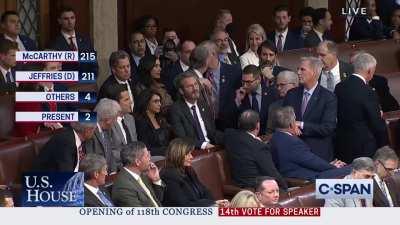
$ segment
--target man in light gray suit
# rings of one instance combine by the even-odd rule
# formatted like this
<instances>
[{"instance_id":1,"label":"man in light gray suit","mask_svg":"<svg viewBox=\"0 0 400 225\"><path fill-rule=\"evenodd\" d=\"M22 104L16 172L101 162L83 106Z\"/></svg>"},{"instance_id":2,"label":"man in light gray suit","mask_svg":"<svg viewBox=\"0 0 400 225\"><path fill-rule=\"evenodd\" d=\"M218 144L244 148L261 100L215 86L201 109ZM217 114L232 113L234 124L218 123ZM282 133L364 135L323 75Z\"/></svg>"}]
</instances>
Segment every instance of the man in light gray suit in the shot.
<instances>
[{"instance_id":1,"label":"man in light gray suit","mask_svg":"<svg viewBox=\"0 0 400 225\"><path fill-rule=\"evenodd\" d=\"M108 168L108 173L112 173L117 171L116 161L113 155L114 148L116 148L111 135L111 129L114 123L116 123L117 117L120 115L121 109L120 105L115 101L107 98L104 98L99 101L94 110L97 114L97 118L98 120L96 129L92 138L85 142L86 153L93 153L101 155L106 159Z\"/></svg>"}]
</instances>

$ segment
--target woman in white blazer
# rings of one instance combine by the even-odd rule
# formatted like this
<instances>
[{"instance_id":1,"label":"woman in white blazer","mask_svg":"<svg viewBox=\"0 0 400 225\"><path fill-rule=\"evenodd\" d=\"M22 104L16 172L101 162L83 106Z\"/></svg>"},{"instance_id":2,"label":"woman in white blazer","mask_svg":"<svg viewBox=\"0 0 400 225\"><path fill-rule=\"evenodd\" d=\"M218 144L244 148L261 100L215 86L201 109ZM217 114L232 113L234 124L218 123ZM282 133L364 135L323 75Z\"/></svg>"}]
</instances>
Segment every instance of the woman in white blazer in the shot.
<instances>
[{"instance_id":1,"label":"woman in white blazer","mask_svg":"<svg viewBox=\"0 0 400 225\"><path fill-rule=\"evenodd\" d=\"M248 27L247 31L246 46L247 51L242 55L241 54L240 59L241 67L242 69L248 65L252 64L253 65L259 66L259 58L257 54L257 50L261 43L266 40L266 34L264 28L259 24L253 24Z\"/></svg>"}]
</instances>

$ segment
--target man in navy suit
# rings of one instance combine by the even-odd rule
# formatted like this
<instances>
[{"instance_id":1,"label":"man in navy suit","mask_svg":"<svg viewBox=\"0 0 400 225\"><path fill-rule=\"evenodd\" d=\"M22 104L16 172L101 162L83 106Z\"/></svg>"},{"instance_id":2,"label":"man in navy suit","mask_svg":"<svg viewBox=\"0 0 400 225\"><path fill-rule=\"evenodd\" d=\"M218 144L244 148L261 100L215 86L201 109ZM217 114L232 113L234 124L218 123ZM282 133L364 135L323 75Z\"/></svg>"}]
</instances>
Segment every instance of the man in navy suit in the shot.
<instances>
[{"instance_id":1,"label":"man in navy suit","mask_svg":"<svg viewBox=\"0 0 400 225\"><path fill-rule=\"evenodd\" d=\"M282 6L277 6L274 10L274 14L275 30L267 35L267 38L276 45L278 51L280 52L288 50L302 48L303 46L302 40L300 38L296 33L288 29L288 25L291 19L289 12L288 7L284 5L280 5Z\"/></svg>"},{"instance_id":2,"label":"man in navy suit","mask_svg":"<svg viewBox=\"0 0 400 225\"><path fill-rule=\"evenodd\" d=\"M58 22L61 28L60 34L57 36L50 46L51 49L58 51L67 51L90 52L95 52L94 48L90 39L76 32L75 28L76 20L74 9L66 7L61 10L58 18ZM84 72L91 71L97 73L98 66L97 63L93 64L85 64L81 65L73 63L63 65L63 71L80 71Z\"/></svg>"},{"instance_id":3,"label":"man in navy suit","mask_svg":"<svg viewBox=\"0 0 400 225\"><path fill-rule=\"evenodd\" d=\"M273 115L274 126L276 130L271 139L271 145L272 153L275 165L281 174L285 177L311 180L327 178L334 178L344 176L351 172L351 168L339 160L336 160L329 162L321 158L314 154L308 145L299 138L297 136L298 132L298 126L296 123L296 117L293 109L290 105L285 107L278 108Z\"/></svg>"},{"instance_id":4,"label":"man in navy suit","mask_svg":"<svg viewBox=\"0 0 400 225\"><path fill-rule=\"evenodd\" d=\"M14 93L17 87L17 83L15 81L15 73L13 69L15 68L16 64L16 60L15 55L18 50L18 48L17 43L11 41L3 38L0 38L0 93Z\"/></svg>"},{"instance_id":5,"label":"man in navy suit","mask_svg":"<svg viewBox=\"0 0 400 225\"><path fill-rule=\"evenodd\" d=\"M18 49L21 51L33 51L37 50L37 47L35 42L27 36L23 35L20 34L21 30L21 26L20 19L16 11L6 11L2 14L1 18L0 23L1 21L1 27L4 33L3 36L4 38L12 41L17 43L18 45Z\"/></svg>"},{"instance_id":6,"label":"man in navy suit","mask_svg":"<svg viewBox=\"0 0 400 225\"><path fill-rule=\"evenodd\" d=\"M238 115L244 111L248 109L252 109L260 114L260 135L265 134L268 117L268 113L270 104L279 99L276 89L267 87L261 80L261 71L257 66L253 65L248 65L243 69L242 82L242 87L236 90L235 105L236 103Z\"/></svg>"},{"instance_id":7,"label":"man in navy suit","mask_svg":"<svg viewBox=\"0 0 400 225\"><path fill-rule=\"evenodd\" d=\"M313 29L309 32L304 40L304 47L308 47L309 48L315 47L321 42L325 40L329 40L331 39L328 34L331 28L333 22L332 21L332 17L330 13L327 8L319 8L314 11L314 12L312 20L313 20Z\"/></svg>"},{"instance_id":8,"label":"man in navy suit","mask_svg":"<svg viewBox=\"0 0 400 225\"><path fill-rule=\"evenodd\" d=\"M137 77L138 69L141 58L145 56L146 46L146 42L144 36L141 32L137 31L133 31L130 35L129 46L129 51L127 51L129 55L130 59L131 69L131 79L136 80L135 78Z\"/></svg>"},{"instance_id":9,"label":"man in navy suit","mask_svg":"<svg viewBox=\"0 0 400 225\"><path fill-rule=\"evenodd\" d=\"M298 70L299 79L301 86L289 90L285 98L283 105L293 107L296 115L296 123L300 129L298 134L303 141L309 145L314 154L327 161L332 161L334 149L333 142L333 138L336 126L337 101L335 95L331 92L317 83L323 66L323 64L318 58L312 57L303 57L301 60Z\"/></svg>"}]
</instances>

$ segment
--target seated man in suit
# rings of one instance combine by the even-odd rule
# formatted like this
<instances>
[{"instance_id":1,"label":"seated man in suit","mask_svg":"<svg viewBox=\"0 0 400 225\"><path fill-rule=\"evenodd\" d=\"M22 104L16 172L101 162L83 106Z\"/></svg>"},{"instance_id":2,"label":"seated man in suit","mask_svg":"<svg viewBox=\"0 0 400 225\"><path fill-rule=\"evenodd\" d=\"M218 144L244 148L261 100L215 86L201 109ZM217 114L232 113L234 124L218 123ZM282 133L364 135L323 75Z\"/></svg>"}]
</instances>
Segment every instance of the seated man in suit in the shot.
<instances>
[{"instance_id":1,"label":"seated man in suit","mask_svg":"<svg viewBox=\"0 0 400 225\"><path fill-rule=\"evenodd\" d=\"M279 184L282 189L287 189L287 184L278 171L273 163L269 146L258 137L260 129L260 118L258 113L252 110L246 110L240 115L238 123L239 130L227 129L224 136L224 142L226 147L228 159L230 163L231 167L232 178L235 183L241 187L245 188L248 187L254 188L256 183L256 178L260 176L271 176L276 178Z\"/></svg>"},{"instance_id":2,"label":"seated man in suit","mask_svg":"<svg viewBox=\"0 0 400 225\"><path fill-rule=\"evenodd\" d=\"M3 38L0 38L0 93L14 93L17 87L17 83L15 81L15 71L13 71L13 69L16 65L16 51L18 51L18 47L17 43L11 41Z\"/></svg>"},{"instance_id":3,"label":"seated man in suit","mask_svg":"<svg viewBox=\"0 0 400 225\"><path fill-rule=\"evenodd\" d=\"M319 8L314 11L313 18L313 28L307 35L304 41L304 47L306 47L310 48L315 47L321 42L325 40L329 40L331 39L328 34L331 28L332 24L332 17L330 13L327 8Z\"/></svg>"},{"instance_id":4,"label":"seated man in suit","mask_svg":"<svg viewBox=\"0 0 400 225\"><path fill-rule=\"evenodd\" d=\"M97 104L94 110L97 114L97 127L92 138L85 142L86 153L93 153L101 155L105 158L107 162L108 172L113 173L117 171L117 163L112 153L118 150L112 150L116 147L112 139L111 130L121 112L121 108L119 104L115 101L107 98L102 98Z\"/></svg>"},{"instance_id":5,"label":"seated man in suit","mask_svg":"<svg viewBox=\"0 0 400 225\"><path fill-rule=\"evenodd\" d=\"M104 157L96 154L88 154L80 163L79 167L79 171L84 173L84 207L112 207L114 206L108 194L104 191L102 187L105 183L105 179L108 171L107 167L107 163Z\"/></svg>"},{"instance_id":6,"label":"seated man in suit","mask_svg":"<svg viewBox=\"0 0 400 225\"><path fill-rule=\"evenodd\" d=\"M319 81L320 85L325 88L332 92L334 92L335 85L337 84L345 79L353 73L353 69L352 65L338 59L338 49L336 44L332 41L323 41L317 45L316 51L319 58L324 64L322 72Z\"/></svg>"},{"instance_id":7,"label":"seated man in suit","mask_svg":"<svg viewBox=\"0 0 400 225\"><path fill-rule=\"evenodd\" d=\"M233 65L240 65L240 61L238 56L237 55L233 53L229 53L229 37L228 33L224 30L219 29L215 29L210 36L210 40L214 42L217 45L218 49L218 56L220 61L226 64Z\"/></svg>"},{"instance_id":8,"label":"seated man in suit","mask_svg":"<svg viewBox=\"0 0 400 225\"><path fill-rule=\"evenodd\" d=\"M135 78L137 78L138 69L141 58L145 57L146 44L144 36L140 31L134 31L130 34L129 49L128 54L129 54L131 66L131 78L135 80Z\"/></svg>"},{"instance_id":9,"label":"seated man in suit","mask_svg":"<svg viewBox=\"0 0 400 225\"><path fill-rule=\"evenodd\" d=\"M260 46L257 50L258 55L260 59L260 67L263 78L264 83L268 86L273 85L275 81L276 76L282 71L289 70L287 68L279 66L278 61L278 51L274 44L270 41L266 39Z\"/></svg>"},{"instance_id":10,"label":"seated man in suit","mask_svg":"<svg viewBox=\"0 0 400 225\"><path fill-rule=\"evenodd\" d=\"M400 193L391 179L387 179L393 175L395 170L399 168L399 159L394 150L387 146L385 146L377 150L373 158L375 164L376 170L374 177L374 192L373 205L376 207L400 207Z\"/></svg>"},{"instance_id":11,"label":"seated man in suit","mask_svg":"<svg viewBox=\"0 0 400 225\"><path fill-rule=\"evenodd\" d=\"M171 107L169 113L169 122L174 132L177 137L187 137L194 140L198 149L206 149L213 148L214 144L218 144L221 136L215 127L215 122L212 118L210 109L201 101L199 101L200 95L200 90L196 74L193 71L189 70L178 76L176 83L178 87L181 98L176 101Z\"/></svg>"},{"instance_id":12,"label":"seated man in suit","mask_svg":"<svg viewBox=\"0 0 400 225\"><path fill-rule=\"evenodd\" d=\"M252 109L260 114L260 135L265 134L268 117L268 112L270 104L278 99L278 95L276 89L267 87L264 83L261 82L261 71L257 66L253 65L249 65L244 68L242 78L242 85L236 92L235 103L237 107L238 116L242 112L248 109Z\"/></svg>"},{"instance_id":13,"label":"seated man in suit","mask_svg":"<svg viewBox=\"0 0 400 225\"><path fill-rule=\"evenodd\" d=\"M79 164L84 158L86 153L85 151L84 142L90 139L93 135L96 128L96 123L88 122L72 122L71 127L65 128L60 132L54 134L41 150L39 154L33 163L32 171L61 172L63 171L68 172L77 172L79 168Z\"/></svg>"},{"instance_id":14,"label":"seated man in suit","mask_svg":"<svg viewBox=\"0 0 400 225\"><path fill-rule=\"evenodd\" d=\"M377 40L385 38L384 31L384 26L378 15L376 11L376 5L375 0L361 0L361 7L366 9L366 15L355 16L349 32L349 41L370 40Z\"/></svg>"},{"instance_id":15,"label":"seated man in suit","mask_svg":"<svg viewBox=\"0 0 400 225\"><path fill-rule=\"evenodd\" d=\"M276 178L265 176L261 177L256 178L256 184L255 188L256 192L255 193L257 197L261 204L265 207L279 207L279 188L278 184L275 179Z\"/></svg>"},{"instance_id":16,"label":"seated man in suit","mask_svg":"<svg viewBox=\"0 0 400 225\"><path fill-rule=\"evenodd\" d=\"M291 18L289 11L288 6L284 5L280 5L275 7L273 13L274 16L275 30L267 35L268 40L274 43L279 53L280 52L293 49L298 49L303 47L303 43L299 36L288 28Z\"/></svg>"},{"instance_id":17,"label":"seated man in suit","mask_svg":"<svg viewBox=\"0 0 400 225\"><path fill-rule=\"evenodd\" d=\"M279 171L284 177L304 179L307 180L314 180L318 178L336 178L350 173L350 167L343 167L346 165L339 160L335 160L330 163L313 153L309 146L299 138L296 136L299 132L295 120L296 116L292 107L290 105L282 108L277 109L273 115L274 126L276 130L272 137L271 142L272 155L276 166Z\"/></svg>"},{"instance_id":18,"label":"seated man in suit","mask_svg":"<svg viewBox=\"0 0 400 225\"><path fill-rule=\"evenodd\" d=\"M119 173L113 185L112 192L112 199L115 205L119 207L160 207L163 200L165 186L160 178L158 169L156 165L150 161L150 154L143 142L134 142L133 144L122 150L121 155L122 162L124 166Z\"/></svg>"},{"instance_id":19,"label":"seated man in suit","mask_svg":"<svg viewBox=\"0 0 400 225\"><path fill-rule=\"evenodd\" d=\"M374 177L375 169L374 163L371 158L365 157L361 157L354 159L352 163L352 168L351 174L348 175L343 178L345 179L371 179ZM372 207L373 205L372 199L327 199L326 198L324 207Z\"/></svg>"},{"instance_id":20,"label":"seated man in suit","mask_svg":"<svg viewBox=\"0 0 400 225\"><path fill-rule=\"evenodd\" d=\"M336 126L337 101L335 95L331 92L318 84L318 80L322 70L323 64L318 58L312 57L305 57L300 59L300 63L298 70L299 80L302 85L287 92L283 105L293 107L296 117L296 123L300 130L300 138L310 146L312 152L321 158L329 162L329 161L333 160L334 151L333 138Z\"/></svg>"},{"instance_id":21,"label":"seated man in suit","mask_svg":"<svg viewBox=\"0 0 400 225\"><path fill-rule=\"evenodd\" d=\"M23 35L20 34L21 30L21 25L19 16L17 12L13 11L5 11L2 15L0 20L2 29L3 31L4 38L17 43L19 51L33 51L37 50L37 47L34 41L27 36Z\"/></svg>"}]
</instances>

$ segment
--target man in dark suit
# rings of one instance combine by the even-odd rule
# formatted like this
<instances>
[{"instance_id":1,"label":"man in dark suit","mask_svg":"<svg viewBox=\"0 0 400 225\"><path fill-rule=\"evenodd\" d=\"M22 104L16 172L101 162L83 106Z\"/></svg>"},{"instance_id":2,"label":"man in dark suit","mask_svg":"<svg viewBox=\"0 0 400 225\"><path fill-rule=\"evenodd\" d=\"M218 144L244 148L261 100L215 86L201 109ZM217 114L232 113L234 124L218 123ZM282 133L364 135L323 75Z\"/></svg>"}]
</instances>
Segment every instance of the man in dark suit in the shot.
<instances>
[{"instance_id":1,"label":"man in dark suit","mask_svg":"<svg viewBox=\"0 0 400 225\"><path fill-rule=\"evenodd\" d=\"M162 207L161 203L163 200L165 186L160 178L158 169L156 165L150 161L150 154L143 142L134 142L133 144L122 150L121 155L122 162L124 166L119 173L113 185L112 192L112 199L115 205L119 207Z\"/></svg>"},{"instance_id":2,"label":"man in dark suit","mask_svg":"<svg viewBox=\"0 0 400 225\"><path fill-rule=\"evenodd\" d=\"M105 185L105 179L107 174L107 163L104 157L96 154L88 154L80 163L79 167L79 171L84 173L84 207L112 207L114 206L108 194L103 188L104 183Z\"/></svg>"},{"instance_id":3,"label":"man in dark suit","mask_svg":"<svg viewBox=\"0 0 400 225\"><path fill-rule=\"evenodd\" d=\"M20 34L21 30L21 26L20 19L17 12L13 11L5 11L2 15L0 20L4 38L12 41L17 43L19 51L33 51L37 50L37 47L35 42L27 36L23 35Z\"/></svg>"},{"instance_id":4,"label":"man in dark suit","mask_svg":"<svg viewBox=\"0 0 400 225\"><path fill-rule=\"evenodd\" d=\"M94 110L97 114L97 127L94 133L93 137L85 142L85 148L87 153L93 153L98 154L104 157L107 162L108 172L112 173L117 171L117 163L115 159L113 153L118 150L114 150L116 147L112 138L111 131L112 127L117 121L117 117L120 115L121 109L120 105L116 101L106 98L104 98L99 101Z\"/></svg>"},{"instance_id":5,"label":"man in dark suit","mask_svg":"<svg viewBox=\"0 0 400 225\"><path fill-rule=\"evenodd\" d=\"M399 166L399 159L394 150L388 146L384 146L376 151L373 159L376 169L376 173L374 177L374 194L373 203L375 207L400 207L400 194L398 190L393 182L393 180L389 179L394 173L394 172Z\"/></svg>"},{"instance_id":6,"label":"man in dark suit","mask_svg":"<svg viewBox=\"0 0 400 225\"><path fill-rule=\"evenodd\" d=\"M11 93L15 92L17 85L15 81L15 73L13 69L16 65L16 60L15 56L18 49L17 43L1 38L0 39L0 93Z\"/></svg>"},{"instance_id":7,"label":"man in dark suit","mask_svg":"<svg viewBox=\"0 0 400 225\"><path fill-rule=\"evenodd\" d=\"M261 44L257 50L258 55L260 59L260 67L262 75L263 82L268 86L273 85L276 79L277 75L281 72L289 69L282 67L278 65L278 51L276 47L271 41L267 40Z\"/></svg>"},{"instance_id":8,"label":"man in dark suit","mask_svg":"<svg viewBox=\"0 0 400 225\"><path fill-rule=\"evenodd\" d=\"M84 146L84 142L92 137L94 133L96 127L96 123L89 123L71 122L71 128L65 128L61 131L54 134L41 150L39 154L33 163L32 171L43 171L50 172L52 171L57 172L61 171L70 172L77 172L79 167L79 163L84 157L86 153Z\"/></svg>"},{"instance_id":9,"label":"man in dark suit","mask_svg":"<svg viewBox=\"0 0 400 225\"><path fill-rule=\"evenodd\" d=\"M228 53L232 53L233 54L237 57L240 55L236 45L233 39L235 35L234 36L235 30L235 25L233 22L233 16L230 10L228 9L219 9L218 14L217 14L213 30L221 29L219 30L225 30L228 34L228 42L229 46Z\"/></svg>"},{"instance_id":10,"label":"man in dark suit","mask_svg":"<svg viewBox=\"0 0 400 225\"><path fill-rule=\"evenodd\" d=\"M57 19L61 29L60 33L56 37L49 48L57 51L67 51L90 52L94 52L93 44L90 39L76 32L75 28L76 20L74 9L67 7L61 9L58 19ZM98 67L97 62L93 64L78 64L70 63L63 66L63 71L79 71L86 72L90 71L96 73L97 73Z\"/></svg>"},{"instance_id":11,"label":"man in dark suit","mask_svg":"<svg viewBox=\"0 0 400 225\"><path fill-rule=\"evenodd\" d=\"M336 125L337 101L335 95L331 92L318 84L318 80L323 66L323 64L318 58L312 57L306 57L301 59L298 71L299 80L302 85L289 91L285 97L283 105L293 107L296 117L296 123L299 127L301 132L299 134L301 139L310 146L312 152L316 155L328 162L332 160L334 151L333 138Z\"/></svg>"},{"instance_id":12,"label":"man in dark suit","mask_svg":"<svg viewBox=\"0 0 400 225\"><path fill-rule=\"evenodd\" d=\"M227 150L227 154L231 167L232 177L235 183L241 187L250 187L254 188L256 183L256 178L260 176L270 176L275 178L282 189L287 189L287 184L286 182L277 170L272 160L270 149L268 145L261 141L261 139L257 137L260 130L260 118L257 112L250 110L246 110L240 115L238 125L239 123L239 130L227 129L224 136L224 142Z\"/></svg>"},{"instance_id":13,"label":"man in dark suit","mask_svg":"<svg viewBox=\"0 0 400 225\"><path fill-rule=\"evenodd\" d=\"M329 40L331 39L328 34L328 31L330 31L332 23L332 17L327 8L319 8L314 11L313 20L313 28L307 35L304 41L304 47L306 47L310 48L315 47L321 42L325 40Z\"/></svg>"},{"instance_id":14,"label":"man in dark suit","mask_svg":"<svg viewBox=\"0 0 400 225\"><path fill-rule=\"evenodd\" d=\"M288 28L291 18L288 7L284 5L276 6L273 13L275 25L275 30L267 35L267 39L274 43L278 51L280 52L288 50L301 48L303 47L303 43L299 36Z\"/></svg>"},{"instance_id":15,"label":"man in dark suit","mask_svg":"<svg viewBox=\"0 0 400 225\"><path fill-rule=\"evenodd\" d=\"M338 83L342 81L352 74L353 74L353 69L352 65L342 61L338 59L338 49L336 44L332 41L323 41L319 43L316 49L316 52L319 58L324 64L319 81L320 85L325 88L332 92L333 92L335 87Z\"/></svg>"},{"instance_id":16,"label":"man in dark suit","mask_svg":"<svg viewBox=\"0 0 400 225\"><path fill-rule=\"evenodd\" d=\"M210 40L214 42L217 45L218 49L218 56L220 61L226 64L233 65L240 65L240 61L238 56L234 53L233 52L229 52L229 37L228 33L224 30L220 29L218 29L213 31L213 32L210 36Z\"/></svg>"},{"instance_id":17,"label":"man in dark suit","mask_svg":"<svg viewBox=\"0 0 400 225\"><path fill-rule=\"evenodd\" d=\"M133 31L130 35L129 46L129 51L127 51L129 55L131 66L131 79L135 80L136 77L137 79L138 73L138 69L140 61L140 60L145 54L146 46L146 42L144 36L141 32L137 31Z\"/></svg>"},{"instance_id":18,"label":"man in dark suit","mask_svg":"<svg viewBox=\"0 0 400 225\"><path fill-rule=\"evenodd\" d=\"M375 0L363 0L361 4L361 8L366 8L366 15L359 15L354 17L354 20L351 26L349 34L349 41L370 40L377 40L385 38L384 31L384 26L378 15L376 11L376 5Z\"/></svg>"},{"instance_id":19,"label":"man in dark suit","mask_svg":"<svg viewBox=\"0 0 400 225\"><path fill-rule=\"evenodd\" d=\"M270 104L275 101L279 99L276 89L268 87L261 81L261 71L257 66L253 65L249 65L244 68L242 78L242 84L243 86L236 90L236 95L235 100L237 115L239 115L244 111L248 109L252 109L260 114L260 135L265 134L268 117L268 113Z\"/></svg>"},{"instance_id":20,"label":"man in dark suit","mask_svg":"<svg viewBox=\"0 0 400 225\"><path fill-rule=\"evenodd\" d=\"M373 78L368 82L369 86L375 91L379 99L380 107L381 105L381 110L384 112L395 111L400 109L400 106L398 102L393 96L390 92L389 86L388 85L388 81L385 77L380 75L374 74Z\"/></svg>"},{"instance_id":21,"label":"man in dark suit","mask_svg":"<svg viewBox=\"0 0 400 225\"><path fill-rule=\"evenodd\" d=\"M387 132L386 127L381 115L378 99L374 91L368 85L368 81L372 79L374 73L376 68L376 61L374 57L367 53L359 53L352 57L353 58L354 74L350 76L345 80L336 86L335 91L338 101L336 149L336 155L341 158L346 162L350 162L355 158L365 156L371 158L377 149L387 144Z\"/></svg>"},{"instance_id":22,"label":"man in dark suit","mask_svg":"<svg viewBox=\"0 0 400 225\"><path fill-rule=\"evenodd\" d=\"M295 120L296 117L293 109L290 105L282 108L277 109L273 115L274 117L274 126L276 130L272 137L271 142L272 155L276 166L281 174L285 177L312 180L319 178L335 178L349 174L351 171L351 167L344 167L346 164L338 160L333 161L330 163L314 154L307 144L297 137L298 131L298 127Z\"/></svg>"},{"instance_id":23,"label":"man in dark suit","mask_svg":"<svg viewBox=\"0 0 400 225\"><path fill-rule=\"evenodd\" d=\"M189 70L181 74L177 79L177 84L181 98L176 101L171 107L169 113L169 122L172 127L173 131L177 137L187 137L194 140L198 149L208 149L214 147L215 144L219 144L220 136L219 132L215 129L215 122L212 118L211 112L207 105L199 99L200 97L200 90L196 74L193 71Z\"/></svg>"}]
</instances>

